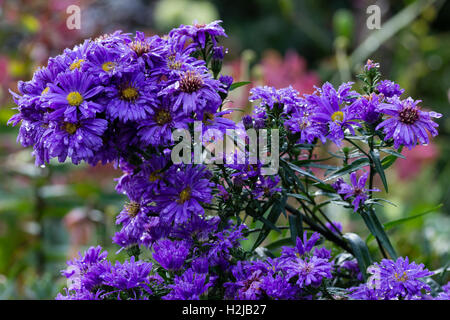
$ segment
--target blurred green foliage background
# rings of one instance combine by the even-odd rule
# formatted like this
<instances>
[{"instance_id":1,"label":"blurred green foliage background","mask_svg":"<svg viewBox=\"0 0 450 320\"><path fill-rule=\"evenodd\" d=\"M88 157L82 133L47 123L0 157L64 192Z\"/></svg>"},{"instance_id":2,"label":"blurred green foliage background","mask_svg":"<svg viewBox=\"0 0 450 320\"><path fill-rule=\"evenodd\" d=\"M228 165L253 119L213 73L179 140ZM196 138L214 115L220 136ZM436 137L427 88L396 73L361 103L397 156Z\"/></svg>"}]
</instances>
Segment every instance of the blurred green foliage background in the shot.
<instances>
[{"instance_id":1,"label":"blurred green foliage background","mask_svg":"<svg viewBox=\"0 0 450 320\"><path fill-rule=\"evenodd\" d=\"M291 84L302 93L310 93L314 86L328 80L334 84L351 80L368 58L380 62L384 76L399 83L412 98L423 100L422 106L440 112L444 115L439 121L440 135L428 146L404 152L408 159L398 161L388 172L391 185L389 194L384 196L396 204L379 209L383 222L429 212L424 215L391 228L389 232L400 254L427 265L432 270L448 265L450 248L450 158L450 31L450 1L426 0L333 1L319 0L158 0L98 0L48 0L2 0L0 7L0 299L52 299L65 283L59 272L65 266L65 261L91 245L101 244L108 250L112 259L123 259L123 253L115 254L119 247L111 244L111 238L116 229L114 218L121 208L125 198L115 192L113 179L121 174L110 165L93 167L53 163L43 168L35 167L29 149L24 149L14 142L19 129L5 126L14 111L12 99L7 90L17 90L17 80L29 80L37 67L44 65L49 57L88 38L120 29L126 32L143 31L149 34L162 34L179 25L221 19L229 36L222 44L229 49L224 72L233 75L236 81L251 80L253 86L265 84L281 87ZM344 231L368 235L359 218L350 212L331 207L327 214L344 223ZM66 7L73 4L81 7L81 30L68 30ZM381 9L381 29L369 30L365 22L370 15L365 11L374 3ZM232 97L233 105L248 108L246 89L236 90Z\"/></svg>"}]
</instances>

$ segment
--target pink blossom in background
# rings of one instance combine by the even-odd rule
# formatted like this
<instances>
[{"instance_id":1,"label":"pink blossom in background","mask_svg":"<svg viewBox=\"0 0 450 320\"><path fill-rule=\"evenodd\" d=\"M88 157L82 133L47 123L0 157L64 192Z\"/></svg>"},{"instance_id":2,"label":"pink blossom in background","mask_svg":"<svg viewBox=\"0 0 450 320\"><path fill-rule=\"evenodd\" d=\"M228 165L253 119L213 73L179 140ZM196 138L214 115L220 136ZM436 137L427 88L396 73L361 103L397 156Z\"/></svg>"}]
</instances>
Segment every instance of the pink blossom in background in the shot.
<instances>
[{"instance_id":1,"label":"pink blossom in background","mask_svg":"<svg viewBox=\"0 0 450 320\"><path fill-rule=\"evenodd\" d=\"M263 78L264 84L278 88L288 87L290 84L295 89L301 93L299 94L312 93L314 90L314 86L318 86L320 81L318 76L315 72L307 70L307 64L306 60L293 50L288 50L284 58L275 50L269 50L264 53L261 63L263 71Z\"/></svg>"},{"instance_id":2,"label":"pink blossom in background","mask_svg":"<svg viewBox=\"0 0 450 320\"><path fill-rule=\"evenodd\" d=\"M403 150L402 153L407 159L398 159L395 164L395 168L397 172L398 176L401 180L409 180L415 177L420 171L423 166L424 165L431 162L436 159L439 155L439 151L434 143L430 142L430 144L426 146L421 145L417 146L411 150Z\"/></svg>"}]
</instances>

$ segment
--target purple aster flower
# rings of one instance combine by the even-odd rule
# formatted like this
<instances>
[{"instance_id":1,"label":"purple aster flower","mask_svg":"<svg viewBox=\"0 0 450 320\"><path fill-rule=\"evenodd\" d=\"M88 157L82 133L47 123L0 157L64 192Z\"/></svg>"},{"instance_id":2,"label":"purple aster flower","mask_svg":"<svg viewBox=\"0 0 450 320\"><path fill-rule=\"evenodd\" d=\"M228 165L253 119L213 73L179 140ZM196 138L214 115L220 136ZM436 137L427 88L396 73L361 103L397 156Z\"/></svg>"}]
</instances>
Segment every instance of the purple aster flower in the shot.
<instances>
[{"instance_id":1,"label":"purple aster flower","mask_svg":"<svg viewBox=\"0 0 450 320\"><path fill-rule=\"evenodd\" d=\"M368 96L362 96L352 104L349 108L354 110L355 113L359 114L359 117L366 122L370 123L374 123L380 119L380 113L376 110L384 98L380 95L373 93Z\"/></svg>"},{"instance_id":2,"label":"purple aster flower","mask_svg":"<svg viewBox=\"0 0 450 320\"><path fill-rule=\"evenodd\" d=\"M212 78L205 68L197 68L193 70L188 70L182 73L177 81L160 91L158 95L167 96L173 96L173 110L176 111L181 107L185 114L189 115L192 112L196 112L205 108L207 104L214 106L216 110L222 102L218 92L223 90L219 81Z\"/></svg>"},{"instance_id":3,"label":"purple aster flower","mask_svg":"<svg viewBox=\"0 0 450 320\"><path fill-rule=\"evenodd\" d=\"M291 113L288 119L284 123L286 128L293 134L298 134L299 136L297 143L313 143L316 138L320 139L324 144L326 141L325 136L327 133L327 127L323 125L323 124L312 119L312 115L314 115L314 111L309 108L295 108Z\"/></svg>"},{"instance_id":4,"label":"purple aster flower","mask_svg":"<svg viewBox=\"0 0 450 320\"><path fill-rule=\"evenodd\" d=\"M385 98L390 98L394 96L401 96L405 90L403 89L397 84L392 81L388 80L384 80L380 82L379 82L376 88L380 94L383 94Z\"/></svg>"},{"instance_id":5,"label":"purple aster flower","mask_svg":"<svg viewBox=\"0 0 450 320\"><path fill-rule=\"evenodd\" d=\"M254 194L254 198L259 198L264 196L265 197L270 198L273 194L277 192L281 192L283 190L279 187L276 186L280 183L280 178L277 176L260 176L258 180L255 184L255 189L253 190Z\"/></svg>"},{"instance_id":6,"label":"purple aster flower","mask_svg":"<svg viewBox=\"0 0 450 320\"><path fill-rule=\"evenodd\" d=\"M386 134L385 140L394 139L394 147L397 148L401 145L404 145L411 149L418 144L428 144L429 140L427 130L434 138L438 133L436 129L439 126L431 118L440 118L442 114L433 111L429 112L422 111L417 105L421 100L414 101L411 97L401 101L398 97L394 96L395 97L387 99L388 103L381 104L376 110L389 116L391 116L379 124L376 128L377 130L382 128L384 133Z\"/></svg>"},{"instance_id":7,"label":"purple aster flower","mask_svg":"<svg viewBox=\"0 0 450 320\"><path fill-rule=\"evenodd\" d=\"M279 274L274 275L270 274L262 277L261 287L264 291L267 296L273 299L278 300L289 300L298 298L299 292L300 291L298 287L290 283L288 278L283 275Z\"/></svg>"},{"instance_id":8,"label":"purple aster flower","mask_svg":"<svg viewBox=\"0 0 450 320\"><path fill-rule=\"evenodd\" d=\"M102 136L106 129L108 124L107 120L101 119L84 119L74 123L70 122L63 122L62 124L50 123L49 127L44 133L42 137L44 146L48 151L49 157L57 157L60 162L64 162L67 157L70 157L73 163L76 164L83 160L87 161L94 156L94 152L98 150L103 144Z\"/></svg>"},{"instance_id":9,"label":"purple aster flower","mask_svg":"<svg viewBox=\"0 0 450 320\"><path fill-rule=\"evenodd\" d=\"M167 176L167 185L161 188L161 193L155 196L155 201L160 212L160 216L165 223L170 223L175 222L175 224L185 223L190 219L192 215L204 215L204 210L201 203L209 203L212 199L212 192L211 188L213 185L209 180L209 173L204 166L184 166L186 167L175 168Z\"/></svg>"},{"instance_id":10,"label":"purple aster flower","mask_svg":"<svg viewBox=\"0 0 450 320\"><path fill-rule=\"evenodd\" d=\"M290 86L286 88L276 89L273 87L263 86L265 87L255 87L250 90L250 94L249 101L252 102L257 100L261 100L257 107L263 108L267 108L272 109L276 106L283 108L283 112L289 113L300 106L304 103L303 99L299 97L299 92Z\"/></svg>"},{"instance_id":11,"label":"purple aster flower","mask_svg":"<svg viewBox=\"0 0 450 320\"><path fill-rule=\"evenodd\" d=\"M377 69L381 66L380 65L379 63L376 63L370 59L368 59L364 67L365 72L366 71L369 71L374 68Z\"/></svg>"},{"instance_id":12,"label":"purple aster flower","mask_svg":"<svg viewBox=\"0 0 450 320\"><path fill-rule=\"evenodd\" d=\"M161 64L163 60L163 56L166 52L165 41L156 35L151 37L146 37L144 33L137 31L135 36L132 41L127 42L128 47L131 49L126 57L130 57L132 61L137 63L140 67L144 67L153 68ZM132 67L128 70L131 71Z\"/></svg>"},{"instance_id":13,"label":"purple aster flower","mask_svg":"<svg viewBox=\"0 0 450 320\"><path fill-rule=\"evenodd\" d=\"M168 239L161 239L154 244L153 249L154 249L153 258L165 269L171 271L176 271L180 269L186 261L191 249L191 244L186 241L172 241Z\"/></svg>"},{"instance_id":14,"label":"purple aster flower","mask_svg":"<svg viewBox=\"0 0 450 320\"><path fill-rule=\"evenodd\" d=\"M177 129L188 129L188 122L192 122L185 114L172 110L168 103L168 99L164 99L160 106L153 106L151 113L146 119L139 122L138 129L138 135L144 146L152 145L153 146L163 146L172 145L174 142L172 138L172 132Z\"/></svg>"},{"instance_id":15,"label":"purple aster flower","mask_svg":"<svg viewBox=\"0 0 450 320\"><path fill-rule=\"evenodd\" d=\"M186 223L182 225L175 225L171 232L171 236L176 238L183 239L190 241L194 240L200 243L204 243L210 240L211 234L217 230L220 219L218 216L214 216L210 217L206 216L192 215L191 219Z\"/></svg>"},{"instance_id":16,"label":"purple aster flower","mask_svg":"<svg viewBox=\"0 0 450 320\"><path fill-rule=\"evenodd\" d=\"M395 299L416 299L422 297L422 292L431 290L429 286L420 279L434 274L425 268L423 264L418 265L414 262L410 263L408 258L399 257L395 262L388 259L383 259L380 263L376 263L372 266L368 268L368 272L374 275L368 281L368 283L355 288L350 288L350 297L354 299L386 299L390 300Z\"/></svg>"},{"instance_id":17,"label":"purple aster flower","mask_svg":"<svg viewBox=\"0 0 450 320\"><path fill-rule=\"evenodd\" d=\"M315 111L311 118L312 120L328 126L328 134L326 137L339 146L344 137L344 132L346 128L354 135L356 135L352 125L361 126L356 121L358 118L358 114L353 111L348 104L353 102L357 93L350 91L352 83L350 82L342 84L336 92L335 88L329 83L327 82L320 88L318 88L314 94L305 96L307 101Z\"/></svg>"},{"instance_id":18,"label":"purple aster flower","mask_svg":"<svg viewBox=\"0 0 450 320\"><path fill-rule=\"evenodd\" d=\"M149 286L150 282L149 275L152 268L152 263L140 261L135 261L134 255L129 261L125 261L123 264L117 261L115 265L111 268L110 272L106 273L102 276L104 285L112 287L113 291L109 292L104 295L117 295L120 299L120 291L126 292L127 296L132 294L131 298L136 299L140 298L144 294L152 295L152 291Z\"/></svg>"},{"instance_id":19,"label":"purple aster flower","mask_svg":"<svg viewBox=\"0 0 450 320\"><path fill-rule=\"evenodd\" d=\"M219 77L219 80L225 90L228 91L228 90L233 82L233 78L231 76L225 75L223 75Z\"/></svg>"},{"instance_id":20,"label":"purple aster flower","mask_svg":"<svg viewBox=\"0 0 450 320\"><path fill-rule=\"evenodd\" d=\"M179 37L181 43L185 43L187 39L191 39L195 45L201 48L205 48L207 39L207 36L210 36L211 40L214 45L217 43L216 38L220 36L227 37L223 28L219 24L223 21L217 20L207 24L200 24L196 22L192 25L181 25L177 28L172 30L169 34L170 37Z\"/></svg>"},{"instance_id":21,"label":"purple aster flower","mask_svg":"<svg viewBox=\"0 0 450 320\"><path fill-rule=\"evenodd\" d=\"M286 267L288 271L288 277L290 278L297 277L296 283L302 288L306 286L311 286L318 287L322 282L324 278L332 278L331 272L332 270L332 264L326 259L321 258L314 256L308 259L297 258L288 262Z\"/></svg>"},{"instance_id":22,"label":"purple aster flower","mask_svg":"<svg viewBox=\"0 0 450 320\"><path fill-rule=\"evenodd\" d=\"M442 286L442 288L443 292L439 293L439 295L434 299L439 300L450 300L450 283L449 281L446 285Z\"/></svg>"},{"instance_id":23,"label":"purple aster flower","mask_svg":"<svg viewBox=\"0 0 450 320\"><path fill-rule=\"evenodd\" d=\"M122 73L125 62L122 57L123 53L115 48L111 48L105 47L101 45L95 45L92 51L88 52L87 57L87 61L83 65L82 70L88 74L94 74L96 75L95 79L97 79L102 83L106 85L111 79L114 76L120 77Z\"/></svg>"},{"instance_id":24,"label":"purple aster flower","mask_svg":"<svg viewBox=\"0 0 450 320\"><path fill-rule=\"evenodd\" d=\"M151 106L156 106L156 95L153 91L157 88L152 82L148 80L143 72L138 69L133 72L122 74L121 78L115 80L115 85L113 86L106 87L105 90L107 97L104 102L108 116L112 119L117 119L117 118L123 122L141 120L146 119L152 112Z\"/></svg>"},{"instance_id":25,"label":"purple aster flower","mask_svg":"<svg viewBox=\"0 0 450 320\"><path fill-rule=\"evenodd\" d=\"M366 189L365 186L368 176L368 172L365 173L357 180L356 172L351 172L350 177L351 185L344 182L342 179L338 179L332 186L337 192L339 194L343 195L343 199L346 200L351 197L354 197L352 204L354 207L354 212L356 212L361 205L368 199L368 192L372 191L379 192L380 190L376 188L370 189Z\"/></svg>"},{"instance_id":26,"label":"purple aster flower","mask_svg":"<svg viewBox=\"0 0 450 320\"><path fill-rule=\"evenodd\" d=\"M210 142L217 139L221 140L227 129L235 129L235 122L222 116L229 114L233 112L233 110L227 110L219 112L214 112L205 108L204 110L198 112L196 116L196 120L202 122L201 126L194 126L194 130L199 130L200 127L202 132L202 142L206 145Z\"/></svg>"},{"instance_id":27,"label":"purple aster flower","mask_svg":"<svg viewBox=\"0 0 450 320\"><path fill-rule=\"evenodd\" d=\"M283 247L282 250L282 254L281 258L295 258L299 256L303 256L311 252L311 251L316 243L320 238L320 234L316 232L313 233L309 239L308 238L306 230L303 235L303 240L299 237L297 237L296 244L297 245L293 248L289 247Z\"/></svg>"},{"instance_id":28,"label":"purple aster flower","mask_svg":"<svg viewBox=\"0 0 450 320\"><path fill-rule=\"evenodd\" d=\"M225 297L228 299L241 300L258 300L263 298L264 293L262 289L263 278L265 274L262 269L257 268L253 268L252 262L242 261L238 261L237 265L231 269L232 274L235 280L234 282L228 282L223 285L226 289Z\"/></svg>"},{"instance_id":29,"label":"purple aster flower","mask_svg":"<svg viewBox=\"0 0 450 320\"><path fill-rule=\"evenodd\" d=\"M353 277L360 281L363 281L363 276L359 268L359 266L356 259L350 259L352 260L347 260L342 263L339 267L338 269L341 273L342 272L345 270Z\"/></svg>"},{"instance_id":30,"label":"purple aster flower","mask_svg":"<svg viewBox=\"0 0 450 320\"><path fill-rule=\"evenodd\" d=\"M94 78L87 73L82 72L78 70L73 71L60 74L55 81L59 84L48 83L49 92L45 95L45 99L48 100L49 107L53 110L49 116L51 120L56 120L61 119L68 122L75 122L81 119L93 118L96 114L104 111L104 106L92 100L103 91L103 87L95 84Z\"/></svg>"},{"instance_id":31,"label":"purple aster flower","mask_svg":"<svg viewBox=\"0 0 450 320\"><path fill-rule=\"evenodd\" d=\"M174 284L168 286L173 290L168 294L161 299L168 300L199 300L202 295L206 294L209 288L213 285L208 279L208 275L203 273L201 274L195 272L191 269L187 269L181 276L175 276Z\"/></svg>"}]
</instances>

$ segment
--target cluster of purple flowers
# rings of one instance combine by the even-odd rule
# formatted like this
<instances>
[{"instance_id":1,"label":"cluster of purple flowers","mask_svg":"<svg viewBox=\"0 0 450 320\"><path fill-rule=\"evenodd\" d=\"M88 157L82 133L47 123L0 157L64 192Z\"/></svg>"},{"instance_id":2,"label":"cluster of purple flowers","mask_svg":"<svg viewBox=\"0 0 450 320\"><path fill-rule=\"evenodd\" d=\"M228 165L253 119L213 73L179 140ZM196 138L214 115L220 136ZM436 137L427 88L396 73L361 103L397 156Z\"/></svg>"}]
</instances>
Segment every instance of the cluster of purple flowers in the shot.
<instances>
[{"instance_id":1,"label":"cluster of purple flowers","mask_svg":"<svg viewBox=\"0 0 450 320\"><path fill-rule=\"evenodd\" d=\"M401 99L404 90L392 81L386 80L377 83L370 94L362 95L352 89L352 82L344 83L336 89L328 82L311 94L302 96L291 87L285 88L258 87L251 90L250 101L259 101L251 115L246 115L238 125L224 116L232 111L221 109L234 79L219 74L226 50L218 44L219 37L227 36L217 20L208 24L181 25L164 36L146 37L141 31L133 35L117 32L85 42L49 60L47 66L36 71L31 81L19 82L18 93L11 92L19 112L9 120L14 125L20 124L18 140L23 146L32 146L37 165L43 165L55 157L62 163L68 158L75 164L85 161L90 164L114 162L123 172L115 189L129 199L115 219L120 229L111 240L131 255L128 261L111 263L100 246L89 248L83 255L70 261L63 274L68 280L68 287L56 299L200 299L205 297L232 299L320 299L334 296L326 288L340 282L346 276L362 283L363 275L355 258L333 259L328 249L315 247L320 237L318 233L296 239L295 247L283 247L280 256L262 258L243 249L240 243L250 232L241 220L240 212L262 220L261 212L287 201L287 192L280 187L281 175L264 175L262 161L249 157L253 150L245 149L230 155L215 154L214 157L233 157L234 162L225 161L212 169L200 164L174 164L170 157L175 143L171 133L176 129L185 129L202 136L202 143L206 145L230 129L282 128L290 144L313 144L329 140L340 146L345 138L368 128L396 148L429 143L428 133L435 137L437 124L431 119L441 117L439 113L422 111L412 98ZM335 298L368 299L431 299L430 288L422 279L433 274L423 267L400 257L396 262L386 259L367 270L374 274L367 283L350 288L347 293ZM357 179L356 172L351 172L349 184L339 178L332 186L337 194L352 205L355 212L366 205L370 193L379 189L366 189L367 172ZM334 236L341 236L342 224L333 221L325 226ZM151 250L151 261L139 260L141 248ZM369 60L365 72L375 72L380 65ZM448 299L448 284L436 299ZM197 121L202 123L202 129L191 124ZM216 211L217 215L208 215L209 210Z\"/></svg>"},{"instance_id":2,"label":"cluster of purple flowers","mask_svg":"<svg viewBox=\"0 0 450 320\"><path fill-rule=\"evenodd\" d=\"M389 80L383 80L377 84L371 94L364 95L352 90L352 82L343 83L336 90L331 84L327 82L312 94L307 94L300 98L300 93L290 87L281 89L276 89L272 87L258 87L251 90L250 101L259 101L252 116L254 121L267 121L268 115L275 108L279 109L285 128L290 132L297 143L312 143L319 139L324 144L327 139L340 146L345 136L355 136L355 129L361 128L363 124L370 125L376 125L376 130L382 130L386 141L393 139L395 147L405 146L410 149L419 144L426 144L430 141L428 135L437 136L436 124L432 118L441 118L441 114L431 111L424 111L418 106L419 100L414 100L410 97L404 99L400 98L404 91L399 85ZM368 70L378 68L377 64L372 64Z\"/></svg>"},{"instance_id":3,"label":"cluster of purple flowers","mask_svg":"<svg viewBox=\"0 0 450 320\"><path fill-rule=\"evenodd\" d=\"M372 266L368 268L368 272L372 274L366 284L361 284L360 286L349 289L351 299L374 300L394 300L401 299L405 300L426 299L433 299L428 293L431 289L429 285L424 282L424 278L433 274L425 268L423 264L418 265L414 262L410 263L408 257L404 258L400 257L396 261L384 259L380 263L376 263Z\"/></svg>"},{"instance_id":4,"label":"cluster of purple flowers","mask_svg":"<svg viewBox=\"0 0 450 320\"><path fill-rule=\"evenodd\" d=\"M103 163L125 158L130 154L130 145L144 151L149 147L168 149L172 144L172 129L186 129L192 121L202 121L206 126L220 130L234 127L234 122L222 118L220 93L225 93L229 86L212 76L204 60L195 58L194 53L204 50L207 44L213 46L210 50L216 52L217 36L227 36L217 20L207 25L181 26L164 37L156 36L147 37L139 31L135 36L118 32L100 37L94 40L88 40L72 49L66 49L63 54L49 59L47 66L36 71L31 81L18 83L19 94L11 92L20 112L9 120L14 125L21 123L18 139L23 146L33 146L37 166L48 163L52 157L62 162L69 157L75 165L84 160L90 164Z\"/></svg>"}]
</instances>

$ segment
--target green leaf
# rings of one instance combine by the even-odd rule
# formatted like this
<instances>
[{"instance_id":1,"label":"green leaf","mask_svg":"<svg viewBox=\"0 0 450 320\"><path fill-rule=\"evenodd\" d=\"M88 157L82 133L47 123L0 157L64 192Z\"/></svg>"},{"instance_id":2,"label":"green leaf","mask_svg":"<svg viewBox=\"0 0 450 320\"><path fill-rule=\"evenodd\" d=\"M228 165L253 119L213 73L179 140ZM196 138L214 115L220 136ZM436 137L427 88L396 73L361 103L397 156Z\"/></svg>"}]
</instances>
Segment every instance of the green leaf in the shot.
<instances>
[{"instance_id":1,"label":"green leaf","mask_svg":"<svg viewBox=\"0 0 450 320\"><path fill-rule=\"evenodd\" d=\"M395 156L398 158L406 159L406 157L400 153L391 149L384 148L379 150L381 151L388 154Z\"/></svg>"},{"instance_id":2,"label":"green leaf","mask_svg":"<svg viewBox=\"0 0 450 320\"><path fill-rule=\"evenodd\" d=\"M352 249L353 249L353 253L358 262L359 268L362 273L365 281L367 279L367 272L366 274L367 269L372 263L372 259L369 252L368 248L366 244L357 234L353 233L347 233L342 236L349 242Z\"/></svg>"},{"instance_id":3,"label":"green leaf","mask_svg":"<svg viewBox=\"0 0 450 320\"><path fill-rule=\"evenodd\" d=\"M299 194L287 193L287 196L292 197L297 199L302 200L309 202L311 202L309 198L301 194Z\"/></svg>"},{"instance_id":4,"label":"green leaf","mask_svg":"<svg viewBox=\"0 0 450 320\"><path fill-rule=\"evenodd\" d=\"M300 215L289 215L289 224L291 236L291 240L294 246L295 246L297 238L303 234L302 216Z\"/></svg>"},{"instance_id":5,"label":"green leaf","mask_svg":"<svg viewBox=\"0 0 450 320\"><path fill-rule=\"evenodd\" d=\"M286 162L289 166L291 169L299 173L316 181L321 182L323 182L313 174L305 170L304 170L297 166L292 163L287 162L285 160L281 159L280 158L281 162Z\"/></svg>"},{"instance_id":6,"label":"green leaf","mask_svg":"<svg viewBox=\"0 0 450 320\"><path fill-rule=\"evenodd\" d=\"M236 82L232 84L231 85L229 89L229 91L232 91L240 87L247 85L251 83L250 81L242 81L240 82Z\"/></svg>"},{"instance_id":7,"label":"green leaf","mask_svg":"<svg viewBox=\"0 0 450 320\"><path fill-rule=\"evenodd\" d=\"M383 167L382 166L380 161L379 154L378 150L371 150L370 153L375 166L375 169L379 175L381 179L386 192L388 192L388 186L386 178Z\"/></svg>"},{"instance_id":8,"label":"green leaf","mask_svg":"<svg viewBox=\"0 0 450 320\"><path fill-rule=\"evenodd\" d=\"M421 213L408 217L402 218L388 222L384 224L383 225L385 230L387 230L393 227L404 223L411 220L415 219L433 212L435 212L440 209L443 205L444 204L440 204L436 206ZM374 239L373 235L369 235L366 239L366 243L367 243Z\"/></svg>"},{"instance_id":9,"label":"green leaf","mask_svg":"<svg viewBox=\"0 0 450 320\"><path fill-rule=\"evenodd\" d=\"M270 250L273 250L282 246L292 245L291 244L291 237L287 238L284 238L273 242L267 245L266 248Z\"/></svg>"},{"instance_id":10,"label":"green leaf","mask_svg":"<svg viewBox=\"0 0 450 320\"><path fill-rule=\"evenodd\" d=\"M354 161L350 164L332 173L333 174L324 180L328 181L336 178L341 176L355 171L359 169L368 165L370 161L366 158L361 158Z\"/></svg>"},{"instance_id":11,"label":"green leaf","mask_svg":"<svg viewBox=\"0 0 450 320\"><path fill-rule=\"evenodd\" d=\"M256 219L260 220L264 224L261 231L260 232L257 239L254 244L252 248L252 251L256 249L266 238L270 232L270 231L275 230L281 234L281 230L275 226L275 224L282 212L283 211L281 206L279 202L275 202L266 212L270 209L270 212L266 219L262 216L261 216Z\"/></svg>"},{"instance_id":12,"label":"green leaf","mask_svg":"<svg viewBox=\"0 0 450 320\"><path fill-rule=\"evenodd\" d=\"M377 238L381 245L388 253L392 259L397 259L397 254L392 245L387 235L383 226L380 222L374 210L371 208L369 212L363 211L362 210L361 215L366 225L375 238Z\"/></svg>"}]
</instances>

